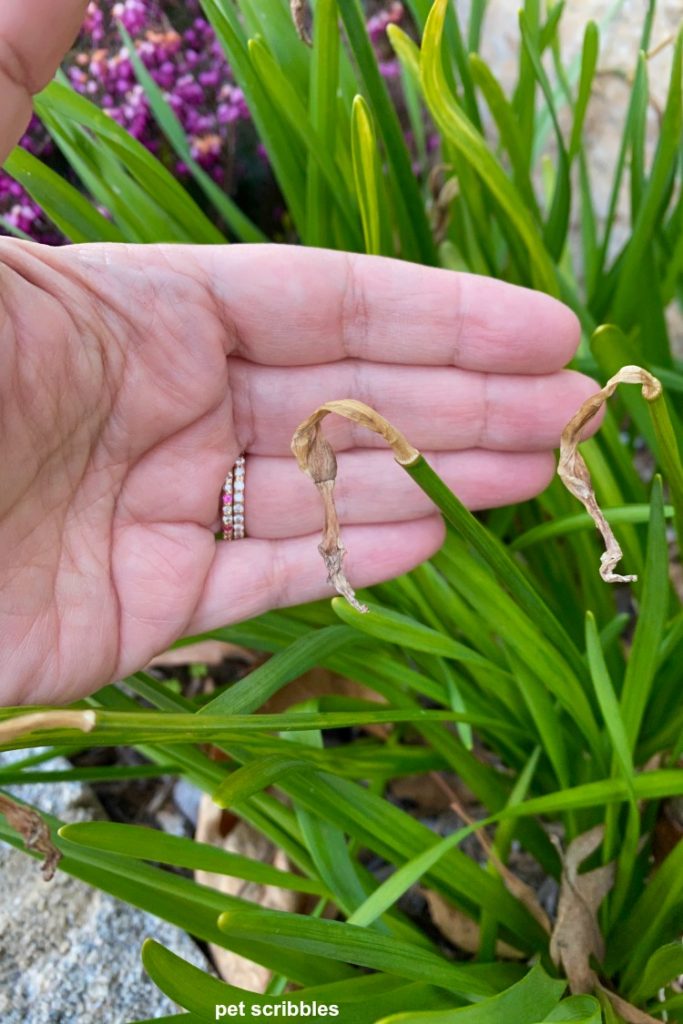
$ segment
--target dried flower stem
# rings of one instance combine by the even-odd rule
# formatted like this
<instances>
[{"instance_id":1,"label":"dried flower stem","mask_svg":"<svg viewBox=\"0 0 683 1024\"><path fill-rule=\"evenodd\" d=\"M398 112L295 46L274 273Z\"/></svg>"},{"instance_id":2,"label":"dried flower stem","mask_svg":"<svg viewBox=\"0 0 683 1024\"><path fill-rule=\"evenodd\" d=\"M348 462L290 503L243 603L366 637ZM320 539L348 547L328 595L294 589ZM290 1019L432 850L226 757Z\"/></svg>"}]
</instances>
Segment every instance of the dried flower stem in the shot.
<instances>
[{"instance_id":1,"label":"dried flower stem","mask_svg":"<svg viewBox=\"0 0 683 1024\"><path fill-rule=\"evenodd\" d=\"M324 524L322 541L318 548L328 572L328 581L357 611L366 612L368 608L359 602L343 571L342 564L346 550L341 542L339 523L334 500L334 488L337 472L337 463L333 449L322 433L321 426L322 420L331 413L336 413L381 435L392 449L397 462L406 467L418 459L420 454L395 427L369 406L354 399L344 399L328 402L321 406L298 427L292 439L291 448L302 471L312 478L322 497L324 509Z\"/></svg>"},{"instance_id":2,"label":"dried flower stem","mask_svg":"<svg viewBox=\"0 0 683 1024\"><path fill-rule=\"evenodd\" d=\"M638 578L634 575L619 575L613 571L623 556L622 550L596 500L589 471L578 449L583 428L598 412L620 383L636 383L641 385L643 397L650 403L662 395L662 384L647 371L637 366L623 366L606 384L600 391L586 400L564 429L561 440L560 457L557 472L570 492L581 501L595 523L605 542L605 550L601 556L600 576L607 582L631 582Z\"/></svg>"},{"instance_id":3,"label":"dried flower stem","mask_svg":"<svg viewBox=\"0 0 683 1024\"><path fill-rule=\"evenodd\" d=\"M79 729L84 732L89 732L94 729L97 723L96 713L92 710L80 711L66 711L33 712L8 719L0 724L0 744L9 743L18 737L37 730L68 728Z\"/></svg>"}]
</instances>

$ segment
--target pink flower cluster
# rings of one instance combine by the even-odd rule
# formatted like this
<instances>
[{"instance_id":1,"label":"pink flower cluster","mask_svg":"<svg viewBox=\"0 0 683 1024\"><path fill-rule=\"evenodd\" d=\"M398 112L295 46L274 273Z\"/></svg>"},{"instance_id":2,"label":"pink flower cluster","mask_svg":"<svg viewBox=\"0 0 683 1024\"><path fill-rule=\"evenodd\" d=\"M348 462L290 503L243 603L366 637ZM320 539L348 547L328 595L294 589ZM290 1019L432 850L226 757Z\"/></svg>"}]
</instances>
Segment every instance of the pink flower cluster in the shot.
<instances>
[{"instance_id":1,"label":"pink flower cluster","mask_svg":"<svg viewBox=\"0 0 683 1024\"><path fill-rule=\"evenodd\" d=\"M196 4L185 4L182 15L170 3L167 16L158 0L126 0L112 4L104 0L91 0L76 55L67 72L74 88L90 98L151 151L159 156L163 147L159 131L153 120L143 88L137 81L132 61L116 30L117 21L124 26L132 38L138 55L175 113L187 135L193 156L219 184L225 184L231 153L234 149L234 125L250 118L242 92L235 84L219 43L209 23L198 15ZM173 167L180 177L187 175L187 168L180 162Z\"/></svg>"}]
</instances>

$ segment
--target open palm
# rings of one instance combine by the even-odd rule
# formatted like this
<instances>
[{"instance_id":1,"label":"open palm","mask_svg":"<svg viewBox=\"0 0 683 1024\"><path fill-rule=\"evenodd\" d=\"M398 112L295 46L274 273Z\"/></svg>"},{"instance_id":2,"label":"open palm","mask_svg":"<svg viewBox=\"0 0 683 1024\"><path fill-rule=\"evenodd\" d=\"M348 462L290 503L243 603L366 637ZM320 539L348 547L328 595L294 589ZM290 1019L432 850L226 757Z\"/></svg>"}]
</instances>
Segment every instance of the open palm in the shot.
<instances>
[{"instance_id":1,"label":"open palm","mask_svg":"<svg viewBox=\"0 0 683 1024\"><path fill-rule=\"evenodd\" d=\"M316 547L321 515L316 489L299 472L288 448L293 430L319 403L352 396L373 405L405 432L470 507L485 507L528 498L546 486L553 472L553 453L563 424L595 385L585 377L559 369L575 349L578 329L571 313L548 297L488 280L382 259L276 246L186 247L75 246L59 251L5 239L0 247L0 448L4 459L0 515L0 622L3 702L70 700L140 666L179 636L329 593ZM405 571L436 551L443 531L429 504L375 437L339 420L328 427L339 456L338 504L349 554L347 568L354 586L366 585ZM221 482L240 451L247 451L246 508L248 539L232 543L215 543Z\"/></svg>"}]
</instances>

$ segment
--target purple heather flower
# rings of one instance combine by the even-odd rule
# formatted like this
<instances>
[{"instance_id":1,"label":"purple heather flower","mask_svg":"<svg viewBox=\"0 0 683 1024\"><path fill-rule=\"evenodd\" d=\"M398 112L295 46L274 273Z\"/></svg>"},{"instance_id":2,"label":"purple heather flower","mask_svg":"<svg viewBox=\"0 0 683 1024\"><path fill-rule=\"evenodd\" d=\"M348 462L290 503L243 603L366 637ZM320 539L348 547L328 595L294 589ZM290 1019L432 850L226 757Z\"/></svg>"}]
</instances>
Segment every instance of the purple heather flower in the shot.
<instances>
[{"instance_id":1,"label":"purple heather flower","mask_svg":"<svg viewBox=\"0 0 683 1024\"><path fill-rule=\"evenodd\" d=\"M393 59L388 61L379 61L379 70L383 77L387 79L394 79L400 76L400 65L397 59Z\"/></svg>"},{"instance_id":2,"label":"purple heather flower","mask_svg":"<svg viewBox=\"0 0 683 1024\"><path fill-rule=\"evenodd\" d=\"M220 83L220 73L218 69L211 69L211 70L200 72L198 76L198 80L201 85L206 88L216 88Z\"/></svg>"},{"instance_id":3,"label":"purple heather flower","mask_svg":"<svg viewBox=\"0 0 683 1024\"><path fill-rule=\"evenodd\" d=\"M404 17L405 12L402 3L398 2L392 2L388 9L381 10L371 17L367 23L367 30L371 40L375 45L383 41L385 37L387 25L399 23Z\"/></svg>"},{"instance_id":4,"label":"purple heather flower","mask_svg":"<svg viewBox=\"0 0 683 1024\"><path fill-rule=\"evenodd\" d=\"M85 17L82 28L82 32L88 34L94 43L99 43L103 41L104 37L104 16L102 11L97 4L91 0L87 7Z\"/></svg>"},{"instance_id":5,"label":"purple heather flower","mask_svg":"<svg viewBox=\"0 0 683 1024\"><path fill-rule=\"evenodd\" d=\"M124 2L114 4L112 11L113 17L120 21L131 35L136 35L142 32L148 23L149 23L151 12L143 0L124 0Z\"/></svg>"}]
</instances>

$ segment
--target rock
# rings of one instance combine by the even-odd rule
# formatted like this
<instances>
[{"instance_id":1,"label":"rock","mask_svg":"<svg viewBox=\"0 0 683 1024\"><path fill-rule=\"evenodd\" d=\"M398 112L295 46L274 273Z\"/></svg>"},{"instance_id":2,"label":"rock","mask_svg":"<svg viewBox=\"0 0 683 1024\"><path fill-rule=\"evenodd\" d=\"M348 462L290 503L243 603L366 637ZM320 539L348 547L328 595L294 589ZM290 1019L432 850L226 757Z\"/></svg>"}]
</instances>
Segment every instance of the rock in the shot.
<instances>
[{"instance_id":1,"label":"rock","mask_svg":"<svg viewBox=\"0 0 683 1024\"><path fill-rule=\"evenodd\" d=\"M59 871L50 883L43 882L38 861L0 842L0 1018L4 1024L117 1024L174 1013L178 1008L159 991L143 970L139 952L144 939L150 936L199 967L211 969L196 943L179 929ZM77 782L7 787L7 792L70 823L106 816L90 788ZM0 763L7 764L40 751L17 751L0 755ZM64 759L56 758L44 764L43 768L64 769L71 766Z\"/></svg>"}]
</instances>

